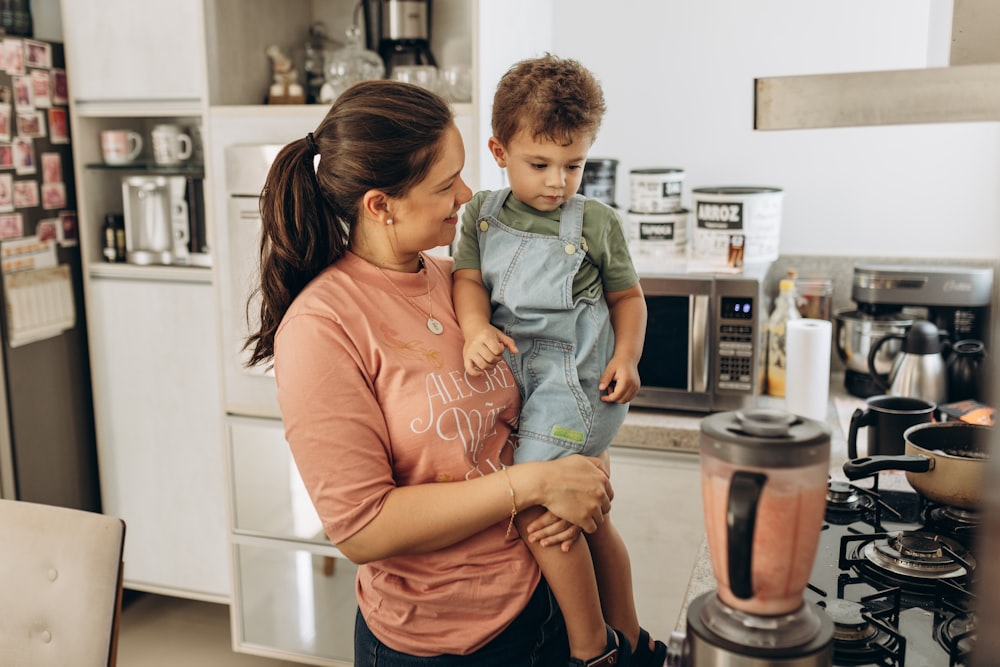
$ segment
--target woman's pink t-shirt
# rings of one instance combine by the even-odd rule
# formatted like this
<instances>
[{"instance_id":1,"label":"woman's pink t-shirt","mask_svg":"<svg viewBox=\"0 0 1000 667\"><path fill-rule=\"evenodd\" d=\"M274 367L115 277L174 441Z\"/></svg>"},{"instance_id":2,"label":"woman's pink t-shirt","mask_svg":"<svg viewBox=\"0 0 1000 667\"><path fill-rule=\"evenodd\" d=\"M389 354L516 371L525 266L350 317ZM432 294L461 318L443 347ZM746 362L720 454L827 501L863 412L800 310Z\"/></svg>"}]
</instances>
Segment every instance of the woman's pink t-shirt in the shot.
<instances>
[{"instance_id":1,"label":"woman's pink t-shirt","mask_svg":"<svg viewBox=\"0 0 1000 667\"><path fill-rule=\"evenodd\" d=\"M378 515L387 494L396 486L436 482L446 483L493 473L513 459L509 440L520 406L519 392L506 364L484 379L465 376L462 359L463 338L451 302L451 259L427 258L427 275L381 271L350 252L311 282L293 303L280 325L275 342L275 371L286 436L300 472L330 539L335 544L353 535ZM521 540L505 540L506 520L455 545L428 554L393 557L359 566L357 592L360 609L375 636L396 650L416 655L467 654L481 647L502 631L523 609L541 577L537 565ZM427 311L444 324L444 333L436 336L426 327ZM397 289L410 296L412 303L404 299Z\"/></svg>"}]
</instances>

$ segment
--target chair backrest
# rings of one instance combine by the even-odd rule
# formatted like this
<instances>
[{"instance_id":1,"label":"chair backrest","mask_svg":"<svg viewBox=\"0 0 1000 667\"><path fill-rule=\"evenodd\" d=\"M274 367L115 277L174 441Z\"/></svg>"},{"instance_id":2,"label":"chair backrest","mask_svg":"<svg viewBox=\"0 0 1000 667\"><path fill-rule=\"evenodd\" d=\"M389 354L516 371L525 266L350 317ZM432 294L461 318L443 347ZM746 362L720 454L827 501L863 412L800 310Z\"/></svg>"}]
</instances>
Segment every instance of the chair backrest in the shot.
<instances>
[{"instance_id":1,"label":"chair backrest","mask_svg":"<svg viewBox=\"0 0 1000 667\"><path fill-rule=\"evenodd\" d=\"M0 664L39 667L113 667L116 660L118 622L121 610L122 566L125 526L121 519L92 512L11 500L0 500Z\"/></svg>"}]
</instances>

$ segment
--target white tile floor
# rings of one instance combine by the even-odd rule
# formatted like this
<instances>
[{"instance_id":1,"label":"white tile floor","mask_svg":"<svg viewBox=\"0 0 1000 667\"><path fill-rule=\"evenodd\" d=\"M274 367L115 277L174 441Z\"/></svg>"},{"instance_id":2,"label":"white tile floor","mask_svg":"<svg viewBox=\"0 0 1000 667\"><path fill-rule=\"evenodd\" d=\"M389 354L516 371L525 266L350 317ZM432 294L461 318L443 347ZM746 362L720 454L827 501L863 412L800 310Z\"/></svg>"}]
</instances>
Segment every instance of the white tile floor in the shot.
<instances>
[{"instance_id":1,"label":"white tile floor","mask_svg":"<svg viewBox=\"0 0 1000 667\"><path fill-rule=\"evenodd\" d=\"M118 667L292 667L295 663L232 652L228 605L224 605L150 594L130 594L123 609L119 632Z\"/></svg>"}]
</instances>

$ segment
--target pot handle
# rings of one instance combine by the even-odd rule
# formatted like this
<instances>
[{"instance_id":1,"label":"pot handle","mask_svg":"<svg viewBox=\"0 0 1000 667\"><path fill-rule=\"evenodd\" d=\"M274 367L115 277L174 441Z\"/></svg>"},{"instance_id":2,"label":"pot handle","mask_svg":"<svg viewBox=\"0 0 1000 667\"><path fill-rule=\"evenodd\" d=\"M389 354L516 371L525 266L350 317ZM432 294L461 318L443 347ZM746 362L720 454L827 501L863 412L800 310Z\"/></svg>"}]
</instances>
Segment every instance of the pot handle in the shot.
<instances>
[{"instance_id":1,"label":"pot handle","mask_svg":"<svg viewBox=\"0 0 1000 667\"><path fill-rule=\"evenodd\" d=\"M876 455L849 460L843 464L843 470L846 477L850 480L855 480L867 477L874 473L887 470L900 470L912 472L927 472L933 469L933 460L929 457L921 455Z\"/></svg>"},{"instance_id":2,"label":"pot handle","mask_svg":"<svg viewBox=\"0 0 1000 667\"><path fill-rule=\"evenodd\" d=\"M905 341L905 336L901 334L887 334L878 340L870 348L868 358L868 365L869 373L872 378L874 383L884 392L889 391L889 385L884 382L876 370L875 365L875 358L880 347L889 340L894 339Z\"/></svg>"},{"instance_id":3,"label":"pot handle","mask_svg":"<svg viewBox=\"0 0 1000 667\"><path fill-rule=\"evenodd\" d=\"M752 550L757 510L760 494L767 479L766 474L741 471L736 471L733 475L729 490L727 520L727 553L729 584L734 595L741 599L748 599L753 596L752 567Z\"/></svg>"}]
</instances>

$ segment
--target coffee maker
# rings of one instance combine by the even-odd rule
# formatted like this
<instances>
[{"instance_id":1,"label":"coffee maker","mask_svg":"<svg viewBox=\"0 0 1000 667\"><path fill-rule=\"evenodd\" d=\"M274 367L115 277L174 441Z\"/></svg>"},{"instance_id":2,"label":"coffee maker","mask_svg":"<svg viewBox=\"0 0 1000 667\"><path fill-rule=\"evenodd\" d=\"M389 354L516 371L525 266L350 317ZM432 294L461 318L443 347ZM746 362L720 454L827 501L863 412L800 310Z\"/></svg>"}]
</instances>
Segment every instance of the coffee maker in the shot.
<instances>
[{"instance_id":1,"label":"coffee maker","mask_svg":"<svg viewBox=\"0 0 1000 667\"><path fill-rule=\"evenodd\" d=\"M804 598L823 527L830 453L830 430L824 423L777 410L754 409L742 411L717 413L702 419L700 444L702 491L706 536L717 588L692 600L686 612L686 631L670 636L667 665L685 667L828 667L832 664L834 625L831 617L817 604Z\"/></svg>"},{"instance_id":2,"label":"coffee maker","mask_svg":"<svg viewBox=\"0 0 1000 667\"><path fill-rule=\"evenodd\" d=\"M860 263L855 265L852 286L852 298L861 310L874 313L897 310L931 322L948 335L950 340L971 339L985 340L988 325L989 309L993 284L993 269L988 267L929 265L922 266Z\"/></svg>"},{"instance_id":3,"label":"coffee maker","mask_svg":"<svg viewBox=\"0 0 1000 667\"><path fill-rule=\"evenodd\" d=\"M363 0L367 48L378 53L384 62L387 76L391 78L393 67L401 65L423 65L436 66L436 61L430 49L431 0Z\"/></svg>"},{"instance_id":4,"label":"coffee maker","mask_svg":"<svg viewBox=\"0 0 1000 667\"><path fill-rule=\"evenodd\" d=\"M187 180L184 176L136 176L122 177L122 184L125 226L126 262L142 265L160 265L187 264L189 259L190 222L188 202L186 198Z\"/></svg>"},{"instance_id":5,"label":"coffee maker","mask_svg":"<svg viewBox=\"0 0 1000 667\"><path fill-rule=\"evenodd\" d=\"M857 310L837 313L835 318L837 351L845 365L845 386L849 393L862 398L881 393L901 348L896 340L880 346L872 366L884 382L874 381L869 371L868 357L871 349L885 336L905 334L914 321L923 320L933 323L950 342L967 339L986 340L989 324L991 295L993 287L993 269L989 267L856 263L853 274L851 297L857 305Z\"/></svg>"}]
</instances>

